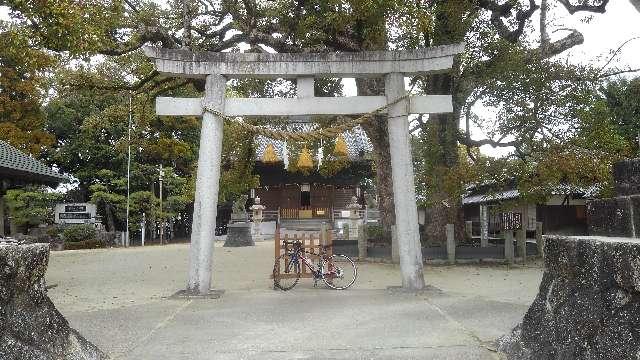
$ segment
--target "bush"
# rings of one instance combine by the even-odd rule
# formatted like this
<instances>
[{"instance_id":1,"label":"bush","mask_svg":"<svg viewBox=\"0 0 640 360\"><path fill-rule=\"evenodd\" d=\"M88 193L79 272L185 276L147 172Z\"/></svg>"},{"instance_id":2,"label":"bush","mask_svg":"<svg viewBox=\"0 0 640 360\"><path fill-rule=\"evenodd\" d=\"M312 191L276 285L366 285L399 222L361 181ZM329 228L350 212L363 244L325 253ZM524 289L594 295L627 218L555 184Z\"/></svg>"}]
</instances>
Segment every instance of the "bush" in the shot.
<instances>
[{"instance_id":1,"label":"bush","mask_svg":"<svg viewBox=\"0 0 640 360\"><path fill-rule=\"evenodd\" d=\"M373 225L369 224L367 227L367 238L370 239L375 240L379 240L383 238L383 229L381 225Z\"/></svg>"},{"instance_id":2,"label":"bush","mask_svg":"<svg viewBox=\"0 0 640 360\"><path fill-rule=\"evenodd\" d=\"M94 225L73 225L66 228L62 231L62 237L66 243L73 243L85 241L95 241L97 236L97 231Z\"/></svg>"},{"instance_id":3,"label":"bush","mask_svg":"<svg viewBox=\"0 0 640 360\"><path fill-rule=\"evenodd\" d=\"M66 242L64 246L65 251L66 250L72 250L89 249L104 248L106 247L104 242L97 240L86 240L88 241L70 242Z\"/></svg>"}]
</instances>

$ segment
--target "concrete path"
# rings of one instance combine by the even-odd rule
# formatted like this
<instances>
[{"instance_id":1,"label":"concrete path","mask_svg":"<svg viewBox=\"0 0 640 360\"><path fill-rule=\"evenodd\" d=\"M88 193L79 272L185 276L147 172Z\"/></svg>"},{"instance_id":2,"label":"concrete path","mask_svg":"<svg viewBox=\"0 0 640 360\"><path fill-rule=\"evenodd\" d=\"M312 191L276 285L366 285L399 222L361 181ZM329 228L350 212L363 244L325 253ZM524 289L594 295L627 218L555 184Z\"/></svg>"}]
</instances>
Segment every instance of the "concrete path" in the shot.
<instances>
[{"instance_id":1,"label":"concrete path","mask_svg":"<svg viewBox=\"0 0 640 360\"><path fill-rule=\"evenodd\" d=\"M542 272L538 265L519 267L493 266L425 267L425 277L431 288L419 294L409 294L387 288L401 283L398 266L383 264L359 264L359 279L352 289L340 292L313 286L312 280L304 279L290 292L273 291L269 276L272 266L273 242L262 242L251 248L223 248L217 243L214 259L214 286L227 291L219 300L174 300L166 298L184 287L186 281L188 245L174 245L139 248L57 252L52 254L47 279L49 285L59 285L49 291L52 300L74 327L116 359L431 359L500 359L493 350L493 341L508 331L519 321L536 294Z\"/></svg>"}]
</instances>

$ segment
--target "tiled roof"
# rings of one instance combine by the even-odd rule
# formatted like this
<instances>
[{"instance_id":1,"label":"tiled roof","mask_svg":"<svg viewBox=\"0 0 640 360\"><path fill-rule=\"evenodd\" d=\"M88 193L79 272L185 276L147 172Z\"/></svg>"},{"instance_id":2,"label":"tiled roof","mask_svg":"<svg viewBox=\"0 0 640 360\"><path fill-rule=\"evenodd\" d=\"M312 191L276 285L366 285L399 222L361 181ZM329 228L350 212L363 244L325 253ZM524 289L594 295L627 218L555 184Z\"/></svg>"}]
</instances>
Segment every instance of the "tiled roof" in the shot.
<instances>
[{"instance_id":1,"label":"tiled roof","mask_svg":"<svg viewBox=\"0 0 640 360\"><path fill-rule=\"evenodd\" d=\"M44 184L54 186L68 179L64 176L59 174L58 172L39 161L15 148L4 141L0 141L0 180L6 179L21 183L33 183Z\"/></svg>"},{"instance_id":2,"label":"tiled roof","mask_svg":"<svg viewBox=\"0 0 640 360\"><path fill-rule=\"evenodd\" d=\"M516 199L520 197L520 192L516 189L510 189L493 193L468 194L467 196L463 196L462 201L463 205L487 203L489 202L496 201ZM596 184L586 188L568 185L556 185L550 193L554 195L570 195L579 196L587 198L592 198L600 191L600 187Z\"/></svg>"}]
</instances>

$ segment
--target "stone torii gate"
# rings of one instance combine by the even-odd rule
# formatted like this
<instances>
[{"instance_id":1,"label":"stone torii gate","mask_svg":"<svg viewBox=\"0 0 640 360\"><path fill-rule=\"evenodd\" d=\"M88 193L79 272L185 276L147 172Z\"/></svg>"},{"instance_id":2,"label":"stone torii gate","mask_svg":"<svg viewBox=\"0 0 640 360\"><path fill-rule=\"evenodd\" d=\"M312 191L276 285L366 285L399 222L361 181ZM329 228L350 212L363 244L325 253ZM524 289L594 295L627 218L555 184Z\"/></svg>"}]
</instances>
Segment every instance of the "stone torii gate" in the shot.
<instances>
[{"instance_id":1,"label":"stone torii gate","mask_svg":"<svg viewBox=\"0 0 640 360\"><path fill-rule=\"evenodd\" d=\"M396 216L396 227L403 288L415 290L424 288L423 263L418 228L418 222L408 118L409 114L428 114L452 112L452 100L450 95L437 95L406 97L405 76L445 72L452 67L454 56L464 50L464 43L406 51L380 51L349 53L284 53L272 54L195 52L149 47L144 48L145 54L152 59L158 72L163 75L206 79L205 98L156 98L156 115L181 116L203 116L201 130L190 255L190 268L187 292L204 295L210 292L212 263L219 184L223 129L223 119L219 114L233 117L252 116L290 116L367 114L387 105L388 126ZM257 98L225 98L226 83L229 78L296 78L298 98L292 99ZM314 77L346 78L385 77L385 96L325 97L314 97Z\"/></svg>"}]
</instances>

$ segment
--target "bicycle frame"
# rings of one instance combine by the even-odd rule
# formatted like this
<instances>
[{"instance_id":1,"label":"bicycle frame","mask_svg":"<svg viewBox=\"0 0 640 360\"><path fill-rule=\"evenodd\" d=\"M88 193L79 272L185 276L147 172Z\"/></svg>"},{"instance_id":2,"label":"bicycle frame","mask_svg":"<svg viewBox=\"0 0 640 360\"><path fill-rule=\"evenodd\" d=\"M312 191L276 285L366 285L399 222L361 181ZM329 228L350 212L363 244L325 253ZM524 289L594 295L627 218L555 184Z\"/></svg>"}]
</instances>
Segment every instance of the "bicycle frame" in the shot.
<instances>
[{"instance_id":1,"label":"bicycle frame","mask_svg":"<svg viewBox=\"0 0 640 360\"><path fill-rule=\"evenodd\" d=\"M304 255L306 252L301 248L297 249L293 248L291 256L291 260L289 266L292 264L299 263L300 258L304 264L311 272L316 279L322 278L323 272L323 262L321 261L319 262L319 266L315 266L310 258ZM321 254L318 256L322 259L326 254ZM331 274L331 272L323 275ZM332 275L336 275L335 273Z\"/></svg>"}]
</instances>

